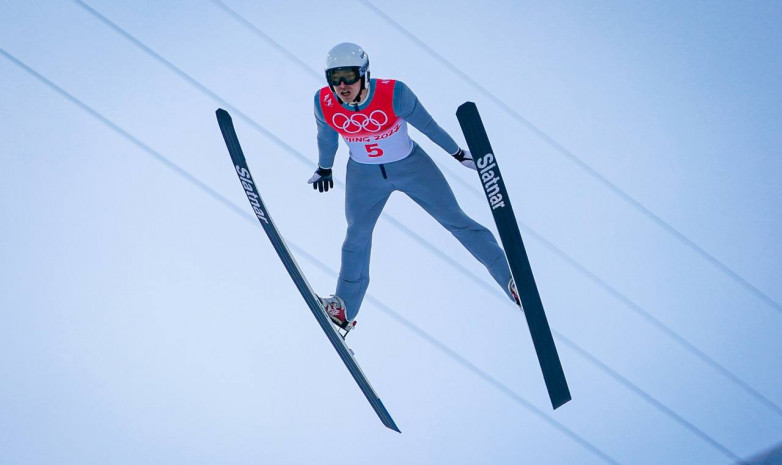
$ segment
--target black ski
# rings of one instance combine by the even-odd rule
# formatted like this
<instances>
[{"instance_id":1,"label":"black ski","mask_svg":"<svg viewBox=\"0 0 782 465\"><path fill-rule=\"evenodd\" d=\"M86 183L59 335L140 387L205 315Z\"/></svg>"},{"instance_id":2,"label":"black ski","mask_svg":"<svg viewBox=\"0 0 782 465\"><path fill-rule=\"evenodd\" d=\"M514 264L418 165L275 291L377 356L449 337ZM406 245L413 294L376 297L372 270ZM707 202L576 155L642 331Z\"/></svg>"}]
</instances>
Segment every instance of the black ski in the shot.
<instances>
[{"instance_id":1,"label":"black ski","mask_svg":"<svg viewBox=\"0 0 782 465\"><path fill-rule=\"evenodd\" d=\"M324 309L319 299L306 280L269 215L251 175L244 155L238 140L230 115L224 109L217 109L216 114L221 131L240 181L255 214L262 226L278 255L302 296L326 335L358 385L384 425L392 430L400 432L393 420L360 368L343 338L331 322Z\"/></svg>"},{"instance_id":2,"label":"black ski","mask_svg":"<svg viewBox=\"0 0 782 465\"><path fill-rule=\"evenodd\" d=\"M475 161L480 179L495 221L519 295L552 405L554 410L572 399L542 303L505 185L499 169L496 157L490 145L489 140L476 106L473 102L466 102L459 107L456 113L470 151Z\"/></svg>"}]
</instances>

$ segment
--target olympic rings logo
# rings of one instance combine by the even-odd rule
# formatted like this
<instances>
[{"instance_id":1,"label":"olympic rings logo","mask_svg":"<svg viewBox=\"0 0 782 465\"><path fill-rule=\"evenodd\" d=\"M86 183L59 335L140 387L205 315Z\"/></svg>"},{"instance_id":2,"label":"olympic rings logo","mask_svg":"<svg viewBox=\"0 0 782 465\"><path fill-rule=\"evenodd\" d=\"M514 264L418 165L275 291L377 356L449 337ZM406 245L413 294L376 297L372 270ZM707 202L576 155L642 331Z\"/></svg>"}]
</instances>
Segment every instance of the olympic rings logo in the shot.
<instances>
[{"instance_id":1,"label":"olympic rings logo","mask_svg":"<svg viewBox=\"0 0 782 465\"><path fill-rule=\"evenodd\" d=\"M388 116L381 110L374 110L368 116L364 114L358 113L354 114L349 117L342 113L335 113L332 118L332 122L335 127L349 134L354 134L363 130L372 133L379 132L388 121Z\"/></svg>"}]
</instances>

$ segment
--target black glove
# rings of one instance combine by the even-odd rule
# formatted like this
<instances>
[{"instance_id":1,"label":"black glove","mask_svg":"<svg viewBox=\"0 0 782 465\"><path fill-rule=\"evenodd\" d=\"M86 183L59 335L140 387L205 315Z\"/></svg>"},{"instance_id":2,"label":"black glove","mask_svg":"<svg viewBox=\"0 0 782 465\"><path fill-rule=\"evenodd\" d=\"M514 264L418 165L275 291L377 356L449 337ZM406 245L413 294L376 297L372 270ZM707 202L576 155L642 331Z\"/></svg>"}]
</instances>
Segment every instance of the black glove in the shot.
<instances>
[{"instance_id":1,"label":"black glove","mask_svg":"<svg viewBox=\"0 0 782 465\"><path fill-rule=\"evenodd\" d=\"M460 148L457 153L451 155L463 165L473 170L477 170L476 166L472 157L469 151L465 151Z\"/></svg>"},{"instance_id":2,"label":"black glove","mask_svg":"<svg viewBox=\"0 0 782 465\"><path fill-rule=\"evenodd\" d=\"M308 181L309 184L313 184L313 189L317 189L320 192L327 192L329 188L333 188L333 184L332 169L326 169L319 167L318 168L312 177Z\"/></svg>"}]
</instances>

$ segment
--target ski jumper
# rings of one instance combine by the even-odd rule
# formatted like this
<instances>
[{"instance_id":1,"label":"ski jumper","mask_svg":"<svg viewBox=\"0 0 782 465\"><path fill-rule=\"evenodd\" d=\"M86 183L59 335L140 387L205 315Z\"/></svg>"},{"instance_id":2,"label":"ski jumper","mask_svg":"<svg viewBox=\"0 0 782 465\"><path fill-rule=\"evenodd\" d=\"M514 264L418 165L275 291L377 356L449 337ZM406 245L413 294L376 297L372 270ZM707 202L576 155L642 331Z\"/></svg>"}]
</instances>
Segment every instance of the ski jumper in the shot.
<instances>
[{"instance_id":1,"label":"ski jumper","mask_svg":"<svg viewBox=\"0 0 782 465\"><path fill-rule=\"evenodd\" d=\"M402 81L371 79L368 99L361 105L344 105L327 86L321 89L315 95L315 112L320 168L331 168L338 148L338 136L342 136L350 151L346 177L345 211L348 227L342 250L342 262L335 294L345 301L348 319L355 319L369 284L369 268L373 229L391 193L398 191L405 193L458 239L474 257L484 265L511 300L515 302L508 289L511 274L503 251L490 231L470 218L461 210L451 189L442 173L423 149L408 136L407 121L450 154L456 153L459 148L456 142L436 123L409 88Z\"/></svg>"}]
</instances>

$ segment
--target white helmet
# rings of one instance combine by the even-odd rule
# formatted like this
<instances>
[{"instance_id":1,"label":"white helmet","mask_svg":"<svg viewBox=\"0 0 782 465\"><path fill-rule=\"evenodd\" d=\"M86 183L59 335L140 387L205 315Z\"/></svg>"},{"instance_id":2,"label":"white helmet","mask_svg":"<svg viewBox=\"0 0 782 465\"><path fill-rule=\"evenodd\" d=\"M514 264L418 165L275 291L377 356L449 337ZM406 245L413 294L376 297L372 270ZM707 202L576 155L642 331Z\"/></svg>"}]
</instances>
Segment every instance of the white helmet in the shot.
<instances>
[{"instance_id":1,"label":"white helmet","mask_svg":"<svg viewBox=\"0 0 782 465\"><path fill-rule=\"evenodd\" d=\"M369 79L369 61L368 56L364 50L357 44L345 42L337 45L330 49L327 55L325 65L325 71L327 82L333 92L334 86L343 81L347 84L352 84L361 79L361 89L365 89ZM340 70L340 73L335 73L336 70Z\"/></svg>"}]
</instances>

